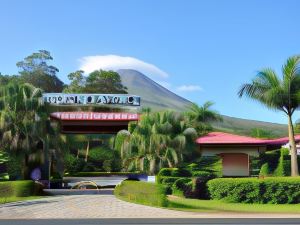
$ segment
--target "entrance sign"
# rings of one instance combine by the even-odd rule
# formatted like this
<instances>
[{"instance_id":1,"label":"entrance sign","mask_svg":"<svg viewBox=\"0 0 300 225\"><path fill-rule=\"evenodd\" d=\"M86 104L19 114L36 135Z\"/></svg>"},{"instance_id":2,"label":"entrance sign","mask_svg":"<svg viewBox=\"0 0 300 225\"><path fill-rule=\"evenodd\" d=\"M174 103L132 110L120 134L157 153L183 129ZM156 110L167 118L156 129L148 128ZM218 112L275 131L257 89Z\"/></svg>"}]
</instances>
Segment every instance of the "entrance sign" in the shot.
<instances>
[{"instance_id":1,"label":"entrance sign","mask_svg":"<svg viewBox=\"0 0 300 225\"><path fill-rule=\"evenodd\" d=\"M47 93L43 94L43 101L50 104L57 105L112 105L117 105L136 106L140 106L140 98L139 96L123 94L76 94L56 93Z\"/></svg>"},{"instance_id":2,"label":"entrance sign","mask_svg":"<svg viewBox=\"0 0 300 225\"><path fill-rule=\"evenodd\" d=\"M121 113L116 112L112 113L98 112L54 112L56 113L51 113L51 117L55 119L63 120L78 121L90 121L88 120L95 121L136 121L139 119L139 115L136 113L129 113L119 112Z\"/></svg>"}]
</instances>

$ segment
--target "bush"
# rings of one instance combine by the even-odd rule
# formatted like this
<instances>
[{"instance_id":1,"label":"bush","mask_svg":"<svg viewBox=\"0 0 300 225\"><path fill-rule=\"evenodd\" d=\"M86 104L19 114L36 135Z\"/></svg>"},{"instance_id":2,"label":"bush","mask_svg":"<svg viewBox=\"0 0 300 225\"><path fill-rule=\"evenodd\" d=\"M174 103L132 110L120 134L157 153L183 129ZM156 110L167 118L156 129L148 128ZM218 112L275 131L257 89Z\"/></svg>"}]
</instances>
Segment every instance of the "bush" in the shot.
<instances>
[{"instance_id":1,"label":"bush","mask_svg":"<svg viewBox=\"0 0 300 225\"><path fill-rule=\"evenodd\" d=\"M160 184L164 185L166 189L166 194L172 194L172 187L175 181L181 178L179 177L170 177L167 176L163 177L157 177L157 183Z\"/></svg>"},{"instance_id":2,"label":"bush","mask_svg":"<svg viewBox=\"0 0 300 225\"><path fill-rule=\"evenodd\" d=\"M76 158L74 155L70 154L66 154L64 158L64 163L66 171L72 173L82 171L85 165L86 164L84 160L80 158Z\"/></svg>"},{"instance_id":3,"label":"bush","mask_svg":"<svg viewBox=\"0 0 300 225\"><path fill-rule=\"evenodd\" d=\"M191 178L179 178L181 179L177 179L172 186L172 194L181 197L191 197L194 195L192 194L193 188L193 182Z\"/></svg>"},{"instance_id":4,"label":"bush","mask_svg":"<svg viewBox=\"0 0 300 225\"><path fill-rule=\"evenodd\" d=\"M41 194L41 186L38 184L32 181L7 181L5 182L0 182L0 198L15 197L24 197L33 195L37 195Z\"/></svg>"},{"instance_id":5,"label":"bush","mask_svg":"<svg viewBox=\"0 0 300 225\"><path fill-rule=\"evenodd\" d=\"M157 175L158 176L163 176L180 177L191 177L191 175L192 175L190 171L184 168L162 168Z\"/></svg>"},{"instance_id":6,"label":"bush","mask_svg":"<svg viewBox=\"0 0 300 225\"><path fill-rule=\"evenodd\" d=\"M208 187L210 195L212 199L221 199L230 202L257 203L285 204L286 203L300 203L300 178L282 177L278 177L274 178L267 178L263 179L251 178L221 178L210 180L208 183Z\"/></svg>"},{"instance_id":7,"label":"bush","mask_svg":"<svg viewBox=\"0 0 300 225\"><path fill-rule=\"evenodd\" d=\"M114 194L118 197L126 201L138 203L147 205L154 206L164 207L168 205L168 201L166 196L166 192L165 188L161 185L153 183L138 181L123 181L121 184L117 185L114 191Z\"/></svg>"},{"instance_id":8,"label":"bush","mask_svg":"<svg viewBox=\"0 0 300 225\"><path fill-rule=\"evenodd\" d=\"M270 175L270 171L269 164L268 163L264 163L261 168L260 171L259 175L262 176L269 176Z\"/></svg>"},{"instance_id":9,"label":"bush","mask_svg":"<svg viewBox=\"0 0 300 225\"><path fill-rule=\"evenodd\" d=\"M290 161L289 150L287 149L281 149L280 152L280 156L277 168L276 169L274 172L274 176L278 176L281 177L286 176L290 176L291 172L289 171L291 170Z\"/></svg>"},{"instance_id":10,"label":"bush","mask_svg":"<svg viewBox=\"0 0 300 225\"><path fill-rule=\"evenodd\" d=\"M196 171L192 173L195 178L195 183L193 191L194 198L207 199L209 198L209 195L207 187L207 182L212 179L216 177L217 176L213 173L205 171Z\"/></svg>"}]
</instances>

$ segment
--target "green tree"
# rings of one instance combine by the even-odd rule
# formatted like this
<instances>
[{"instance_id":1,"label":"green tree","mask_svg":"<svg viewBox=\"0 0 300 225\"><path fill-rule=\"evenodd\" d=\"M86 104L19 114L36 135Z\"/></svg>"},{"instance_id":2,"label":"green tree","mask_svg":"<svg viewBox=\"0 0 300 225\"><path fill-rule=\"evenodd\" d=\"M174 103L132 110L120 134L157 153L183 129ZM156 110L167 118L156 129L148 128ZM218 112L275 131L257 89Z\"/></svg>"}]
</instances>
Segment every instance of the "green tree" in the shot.
<instances>
[{"instance_id":1,"label":"green tree","mask_svg":"<svg viewBox=\"0 0 300 225\"><path fill-rule=\"evenodd\" d=\"M49 51L43 50L39 50L39 51L28 56L22 61L21 61L16 64L19 69L20 67L20 79L25 83L29 83L36 87L40 88L46 92L61 92L64 86L63 82L55 74L60 71L54 66L48 64L49 61L53 60L52 56L51 56Z\"/></svg>"},{"instance_id":2,"label":"green tree","mask_svg":"<svg viewBox=\"0 0 300 225\"><path fill-rule=\"evenodd\" d=\"M274 138L274 136L272 132L273 131L267 130L266 130L258 128L254 128L252 129L251 130L251 136L257 138Z\"/></svg>"},{"instance_id":3,"label":"green tree","mask_svg":"<svg viewBox=\"0 0 300 225\"><path fill-rule=\"evenodd\" d=\"M186 114L189 122L191 126L192 126L197 130L199 134L203 134L208 132L212 130L212 127L210 123L216 121L222 121L222 116L216 111L211 109L214 103L209 101L207 101L201 106L197 105L196 103L192 103L192 104L189 110Z\"/></svg>"},{"instance_id":4,"label":"green tree","mask_svg":"<svg viewBox=\"0 0 300 225\"><path fill-rule=\"evenodd\" d=\"M120 93L121 94L125 94L127 93L127 89L126 87L122 85L122 83L120 75L116 72L112 71L97 70L91 73L90 73L86 80L86 84L84 89L86 92L95 93L112 93L116 94Z\"/></svg>"},{"instance_id":5,"label":"green tree","mask_svg":"<svg viewBox=\"0 0 300 225\"><path fill-rule=\"evenodd\" d=\"M68 93L83 93L84 91L85 86L86 82L86 79L83 74L84 74L84 71L80 70L73 72L68 75L68 77L71 82L64 90L63 92Z\"/></svg>"},{"instance_id":6,"label":"green tree","mask_svg":"<svg viewBox=\"0 0 300 225\"><path fill-rule=\"evenodd\" d=\"M129 171L136 170L147 172L154 175L161 167L174 167L183 161L184 155L189 153L195 149L194 141L197 136L197 132L192 128L188 126L182 114L174 112L164 111L166 112L157 112L144 114L132 133L120 131L116 138L115 147L120 153L124 168Z\"/></svg>"},{"instance_id":7,"label":"green tree","mask_svg":"<svg viewBox=\"0 0 300 225\"><path fill-rule=\"evenodd\" d=\"M253 99L261 103L271 109L276 110L282 111L287 116L288 120L288 125L289 141L291 150L291 176L299 176L298 167L297 156L293 125L292 120L292 116L295 111L299 106L300 88L300 56L296 55L298 56L293 56L287 59L286 63L282 66L282 77L280 78L273 69L268 68L260 70L252 81L251 83L243 84L238 92L238 96L241 97L245 96L249 98Z\"/></svg>"},{"instance_id":8,"label":"green tree","mask_svg":"<svg viewBox=\"0 0 300 225\"><path fill-rule=\"evenodd\" d=\"M32 149L35 145L35 141L32 134L33 125L40 109L40 98L42 93L40 89L36 88L29 84L8 84L10 85L0 87L0 129L2 137L1 142L1 147L5 149L9 149L11 154L22 155L23 162L23 174L27 173L25 171L28 161L28 157Z\"/></svg>"}]
</instances>

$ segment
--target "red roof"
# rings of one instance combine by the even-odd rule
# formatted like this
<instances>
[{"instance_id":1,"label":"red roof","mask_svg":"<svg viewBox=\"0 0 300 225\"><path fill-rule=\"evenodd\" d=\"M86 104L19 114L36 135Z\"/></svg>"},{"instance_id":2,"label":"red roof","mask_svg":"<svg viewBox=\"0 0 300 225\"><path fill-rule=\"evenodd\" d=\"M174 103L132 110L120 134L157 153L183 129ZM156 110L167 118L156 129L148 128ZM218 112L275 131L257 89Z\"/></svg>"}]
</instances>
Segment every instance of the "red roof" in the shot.
<instances>
[{"instance_id":1,"label":"red roof","mask_svg":"<svg viewBox=\"0 0 300 225\"><path fill-rule=\"evenodd\" d=\"M232 134L220 132L212 132L205 135L207 136L199 137L195 142L201 145L230 144L235 145L235 144L256 145L283 145L289 142L289 141L288 137L281 138L275 139L260 139L251 137L243 136ZM295 137L296 141L300 141L300 135L296 135Z\"/></svg>"}]
</instances>

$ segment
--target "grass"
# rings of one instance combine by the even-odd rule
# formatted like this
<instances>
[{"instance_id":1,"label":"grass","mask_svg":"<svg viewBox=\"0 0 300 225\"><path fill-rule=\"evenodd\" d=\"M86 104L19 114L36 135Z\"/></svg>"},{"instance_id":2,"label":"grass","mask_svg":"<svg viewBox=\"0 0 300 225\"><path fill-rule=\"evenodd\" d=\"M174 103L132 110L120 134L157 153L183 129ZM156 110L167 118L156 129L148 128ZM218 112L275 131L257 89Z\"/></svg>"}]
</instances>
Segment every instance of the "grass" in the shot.
<instances>
[{"instance_id":1,"label":"grass","mask_svg":"<svg viewBox=\"0 0 300 225\"><path fill-rule=\"evenodd\" d=\"M151 183L139 181L123 181L121 184L117 185L114 191L115 196L120 199L125 201L142 204L144 205L157 206L159 207L166 206L168 202L165 193L165 189L160 185L154 184L156 183Z\"/></svg>"},{"instance_id":2,"label":"grass","mask_svg":"<svg viewBox=\"0 0 300 225\"><path fill-rule=\"evenodd\" d=\"M35 196L19 197L13 196L11 197L6 197L8 198L1 197L0 200L0 204L3 204L13 202L22 201L33 200L43 198L46 196Z\"/></svg>"},{"instance_id":3,"label":"grass","mask_svg":"<svg viewBox=\"0 0 300 225\"><path fill-rule=\"evenodd\" d=\"M218 200L207 200L189 199L172 196L168 196L169 203L168 208L176 210L184 211L203 212L225 212L248 213L300 213L300 204L256 204L234 203L228 203Z\"/></svg>"}]
</instances>

